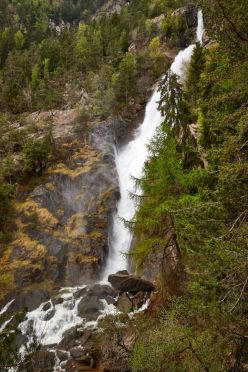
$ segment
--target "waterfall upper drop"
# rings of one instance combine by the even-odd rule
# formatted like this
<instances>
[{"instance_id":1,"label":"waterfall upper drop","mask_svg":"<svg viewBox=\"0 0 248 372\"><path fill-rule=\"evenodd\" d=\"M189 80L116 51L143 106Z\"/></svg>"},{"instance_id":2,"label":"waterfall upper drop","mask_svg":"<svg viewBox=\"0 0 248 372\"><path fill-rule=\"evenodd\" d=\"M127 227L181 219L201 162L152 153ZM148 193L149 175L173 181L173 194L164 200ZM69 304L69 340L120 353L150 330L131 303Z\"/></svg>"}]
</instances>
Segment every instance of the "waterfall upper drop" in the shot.
<instances>
[{"instance_id":1,"label":"waterfall upper drop","mask_svg":"<svg viewBox=\"0 0 248 372\"><path fill-rule=\"evenodd\" d=\"M198 19L197 36L197 41L201 43L199 44L203 44L204 28L204 24L203 13L200 9L198 12Z\"/></svg>"},{"instance_id":2,"label":"waterfall upper drop","mask_svg":"<svg viewBox=\"0 0 248 372\"><path fill-rule=\"evenodd\" d=\"M157 129L163 121L161 114L157 107L160 96L158 89L156 89L147 105L144 120L134 135L134 139L116 153L116 164L119 177L120 193L121 196L117 206L117 212L114 217L112 233L110 239L110 254L103 277L104 282L110 274L127 268L127 261L125 254L129 252L132 240L132 235L124 225L120 218L127 220L131 220L134 216L136 210L134 201L130 197L130 193L136 193L135 184L132 177L141 178L144 164L148 156L148 150L147 145L153 137ZM171 71L178 75L182 81L185 75L185 66L190 62L195 45L196 44L192 44L184 50L179 52L174 61L171 67ZM204 30L203 17L202 11L198 11L198 23L196 35L197 41L202 44Z\"/></svg>"}]
</instances>

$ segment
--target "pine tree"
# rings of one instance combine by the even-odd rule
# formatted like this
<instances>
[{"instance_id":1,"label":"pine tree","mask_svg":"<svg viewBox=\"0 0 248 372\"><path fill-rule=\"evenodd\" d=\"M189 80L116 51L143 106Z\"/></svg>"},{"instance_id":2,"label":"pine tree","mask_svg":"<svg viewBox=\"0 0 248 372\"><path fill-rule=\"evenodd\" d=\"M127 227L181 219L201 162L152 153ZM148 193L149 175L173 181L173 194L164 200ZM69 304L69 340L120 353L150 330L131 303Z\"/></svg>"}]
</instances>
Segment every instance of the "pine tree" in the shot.
<instances>
[{"instance_id":1,"label":"pine tree","mask_svg":"<svg viewBox=\"0 0 248 372\"><path fill-rule=\"evenodd\" d=\"M199 99L200 87L200 76L203 71L204 67L205 60L204 53L203 49L200 43L196 43L190 63L187 71L187 75L185 85L185 89L187 97L187 100L191 103L193 107L195 107L197 102L197 99Z\"/></svg>"},{"instance_id":2,"label":"pine tree","mask_svg":"<svg viewBox=\"0 0 248 372\"><path fill-rule=\"evenodd\" d=\"M166 122L171 128L175 128L176 133L178 133L182 123L183 105L183 96L182 87L178 80L178 76L169 70L165 75L160 84L159 89L161 97L159 104L159 109L164 117Z\"/></svg>"}]
</instances>

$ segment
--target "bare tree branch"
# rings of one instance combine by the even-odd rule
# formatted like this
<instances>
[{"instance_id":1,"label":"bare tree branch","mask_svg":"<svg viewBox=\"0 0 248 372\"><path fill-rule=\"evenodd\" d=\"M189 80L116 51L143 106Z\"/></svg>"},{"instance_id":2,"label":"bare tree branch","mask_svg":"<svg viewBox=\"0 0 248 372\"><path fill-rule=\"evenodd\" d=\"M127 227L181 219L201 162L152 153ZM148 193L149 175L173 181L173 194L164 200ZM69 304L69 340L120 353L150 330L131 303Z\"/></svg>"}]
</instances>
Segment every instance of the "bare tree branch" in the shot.
<instances>
[{"instance_id":1,"label":"bare tree branch","mask_svg":"<svg viewBox=\"0 0 248 372\"><path fill-rule=\"evenodd\" d=\"M235 306L236 307L240 300L245 290L246 286L248 282L248 275L245 281L241 291L239 297L231 309L230 312L234 310Z\"/></svg>"},{"instance_id":2,"label":"bare tree branch","mask_svg":"<svg viewBox=\"0 0 248 372\"><path fill-rule=\"evenodd\" d=\"M237 29L235 25L232 20L228 17L224 8L224 7L219 0L217 0L217 3L219 6L225 19L230 25L233 31L238 37L238 38L244 42L248 42L248 39L241 34Z\"/></svg>"}]
</instances>

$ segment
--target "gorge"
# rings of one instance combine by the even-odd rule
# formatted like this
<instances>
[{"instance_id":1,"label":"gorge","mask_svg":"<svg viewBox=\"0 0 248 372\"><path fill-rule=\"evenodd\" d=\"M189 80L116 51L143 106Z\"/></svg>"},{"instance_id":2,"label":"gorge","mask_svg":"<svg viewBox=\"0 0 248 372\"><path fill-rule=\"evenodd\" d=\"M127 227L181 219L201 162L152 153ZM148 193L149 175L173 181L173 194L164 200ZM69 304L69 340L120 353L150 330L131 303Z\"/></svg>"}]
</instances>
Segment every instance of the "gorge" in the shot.
<instances>
[{"instance_id":1,"label":"gorge","mask_svg":"<svg viewBox=\"0 0 248 372\"><path fill-rule=\"evenodd\" d=\"M30 372L47 371L146 372L184 371L197 372L244 372L247 367L247 197L247 22L244 16L248 6L245 0L237 0L238 4L223 4L217 0L192 2L181 0L85 1L77 0L70 2L63 0L44 2L4 0L0 9L0 370Z\"/></svg>"},{"instance_id":2,"label":"gorge","mask_svg":"<svg viewBox=\"0 0 248 372\"><path fill-rule=\"evenodd\" d=\"M122 270L128 270L127 256L125 256L130 250L132 239L132 235L125 226L121 219L130 220L134 217L135 211L135 204L129 193L136 193L134 181L131 177L140 178L142 175L142 170L148 156L148 146L149 142L155 134L157 128L161 125L164 120L158 108L158 103L160 99L160 93L157 87L146 107L144 119L143 123L139 125L130 141L120 148L115 150L115 161L118 175L120 191L120 199L117 204L117 210L114 214L112 231L109 238L110 251L105 268L103 272L103 283L107 282L108 276ZM109 304L103 299L99 298L103 305L94 307L90 310L97 313L90 316L95 320L87 321L87 317L83 320L84 311L80 314L78 308L83 302L84 296L87 295L87 286L82 282L80 286L60 288L58 300L55 298L43 303L36 309L26 314L26 320L19 326L24 336L28 334L28 329L32 329L29 342L32 342L34 337L41 343L48 346L61 344L66 331L76 327L90 329L97 327L97 319L109 314L116 314L118 311L113 304ZM177 75L183 82L184 77L184 68L190 61L195 46L192 44L184 50L179 52L171 66L171 71ZM204 31L202 11L198 11L197 41L202 42L202 36ZM66 362L62 362L55 370L62 370ZM70 198L70 205L74 203L73 194ZM102 137L100 146L104 146L104 138ZM90 286L88 290L92 290Z\"/></svg>"}]
</instances>

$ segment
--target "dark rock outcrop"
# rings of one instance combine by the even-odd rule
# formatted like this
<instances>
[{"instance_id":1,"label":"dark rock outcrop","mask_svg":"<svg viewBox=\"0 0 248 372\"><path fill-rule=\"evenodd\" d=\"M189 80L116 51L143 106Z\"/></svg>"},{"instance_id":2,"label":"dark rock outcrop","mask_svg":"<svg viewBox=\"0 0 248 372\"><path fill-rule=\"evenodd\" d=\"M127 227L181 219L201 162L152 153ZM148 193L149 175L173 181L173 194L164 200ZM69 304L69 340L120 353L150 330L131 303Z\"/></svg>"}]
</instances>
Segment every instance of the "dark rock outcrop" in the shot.
<instances>
[{"instance_id":1,"label":"dark rock outcrop","mask_svg":"<svg viewBox=\"0 0 248 372\"><path fill-rule=\"evenodd\" d=\"M176 10L173 14L175 16L181 16L185 17L185 18L188 28L196 27L197 25L197 8L193 5L195 4L189 4L185 6Z\"/></svg>"},{"instance_id":2,"label":"dark rock outcrop","mask_svg":"<svg viewBox=\"0 0 248 372\"><path fill-rule=\"evenodd\" d=\"M114 297L117 296L117 292L111 287L107 285L97 284L94 285L90 287L87 293L87 296L96 296L100 299L105 299L110 296L110 297Z\"/></svg>"},{"instance_id":3,"label":"dark rock outcrop","mask_svg":"<svg viewBox=\"0 0 248 372\"><path fill-rule=\"evenodd\" d=\"M37 308L44 302L49 299L48 293L47 291L39 289L33 289L35 290L26 291L17 295L16 296L14 303L13 301L13 306L15 311L22 311L23 309L27 309L28 311L32 311Z\"/></svg>"},{"instance_id":4,"label":"dark rock outcrop","mask_svg":"<svg viewBox=\"0 0 248 372\"><path fill-rule=\"evenodd\" d=\"M150 282L147 280L145 280L133 275L120 274L116 273L118 274L113 274L109 275L108 280L115 289L121 292L128 292L134 294L135 294L141 291L146 292L150 292L155 290L155 286Z\"/></svg>"},{"instance_id":5,"label":"dark rock outcrop","mask_svg":"<svg viewBox=\"0 0 248 372\"><path fill-rule=\"evenodd\" d=\"M60 163L54 164L48 169L46 180L43 184L36 187L27 197L22 195L17 207L17 232L9 250L10 254L6 259L13 289L22 292L27 288L35 288L37 282L40 287L45 287L50 295L56 294L55 286L72 286L91 283L99 278L100 273L108 255L108 232L119 195L118 177L115 162L115 145L119 138L126 130L125 123L117 118L92 123L82 124L78 133L74 132L74 121L78 127L76 112L68 110L54 112L32 114L29 118L30 122L38 123L42 127L42 123L50 118L53 122L53 129L56 149L62 156ZM39 294L33 293L34 300L24 299L19 301L19 308L26 307L31 311L47 299L37 300Z\"/></svg>"},{"instance_id":6,"label":"dark rock outcrop","mask_svg":"<svg viewBox=\"0 0 248 372\"><path fill-rule=\"evenodd\" d=\"M83 318L84 318L89 321L92 320L96 320L100 314L100 313L104 308L104 306L101 300L96 296L84 296L80 301L78 305L78 314Z\"/></svg>"},{"instance_id":7,"label":"dark rock outcrop","mask_svg":"<svg viewBox=\"0 0 248 372\"><path fill-rule=\"evenodd\" d=\"M122 293L118 298L116 306L117 306L118 310L124 313L127 313L133 310L132 303L130 299L126 293Z\"/></svg>"}]
</instances>

